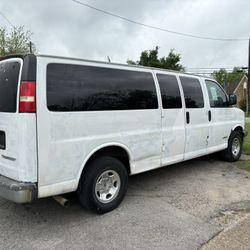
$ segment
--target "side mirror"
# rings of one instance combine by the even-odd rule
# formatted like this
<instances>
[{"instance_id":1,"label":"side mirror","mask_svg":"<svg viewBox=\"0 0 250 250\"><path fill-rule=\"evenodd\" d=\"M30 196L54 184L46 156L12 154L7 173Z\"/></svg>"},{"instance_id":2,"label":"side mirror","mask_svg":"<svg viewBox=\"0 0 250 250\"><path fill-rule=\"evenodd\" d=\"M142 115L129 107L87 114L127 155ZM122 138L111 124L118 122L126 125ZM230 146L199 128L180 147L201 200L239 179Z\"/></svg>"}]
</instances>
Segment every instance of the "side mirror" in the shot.
<instances>
[{"instance_id":1,"label":"side mirror","mask_svg":"<svg viewBox=\"0 0 250 250\"><path fill-rule=\"evenodd\" d=\"M231 105L235 105L237 102L237 96L234 94L230 94L229 97L229 103L230 107Z\"/></svg>"}]
</instances>

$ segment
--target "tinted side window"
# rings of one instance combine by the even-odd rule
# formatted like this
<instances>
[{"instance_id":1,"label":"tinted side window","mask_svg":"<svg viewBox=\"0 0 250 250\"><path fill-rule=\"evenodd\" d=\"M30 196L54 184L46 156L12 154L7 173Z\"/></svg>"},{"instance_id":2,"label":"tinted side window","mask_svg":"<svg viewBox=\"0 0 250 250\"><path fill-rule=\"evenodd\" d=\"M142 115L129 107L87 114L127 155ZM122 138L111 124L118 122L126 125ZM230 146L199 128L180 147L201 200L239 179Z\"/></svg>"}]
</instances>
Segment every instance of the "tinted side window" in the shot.
<instances>
[{"instance_id":1,"label":"tinted side window","mask_svg":"<svg viewBox=\"0 0 250 250\"><path fill-rule=\"evenodd\" d=\"M204 107L204 103L203 94L199 80L195 78L189 77L183 77L181 76L180 78L183 88L185 99L186 108L202 108Z\"/></svg>"},{"instance_id":2,"label":"tinted side window","mask_svg":"<svg viewBox=\"0 0 250 250\"><path fill-rule=\"evenodd\" d=\"M205 80L207 89L208 91L209 99L210 103L210 107L228 107L228 103L226 94L224 92L220 86L216 83L212 81L208 80Z\"/></svg>"},{"instance_id":3,"label":"tinted side window","mask_svg":"<svg viewBox=\"0 0 250 250\"><path fill-rule=\"evenodd\" d=\"M182 108L181 97L179 88L177 80L175 76L171 75L161 74L157 74L158 81L160 86L162 100L163 108L167 109Z\"/></svg>"},{"instance_id":4,"label":"tinted side window","mask_svg":"<svg viewBox=\"0 0 250 250\"><path fill-rule=\"evenodd\" d=\"M98 67L63 64L49 64L47 67L47 101L48 109L52 111L83 111L106 110L120 110L143 109L154 109L158 108L158 104L156 91L154 81L151 73Z\"/></svg>"},{"instance_id":5,"label":"tinted side window","mask_svg":"<svg viewBox=\"0 0 250 250\"><path fill-rule=\"evenodd\" d=\"M19 79L20 63L18 62L4 62L4 61L0 63L0 112L16 112L17 93L18 77Z\"/></svg>"}]
</instances>

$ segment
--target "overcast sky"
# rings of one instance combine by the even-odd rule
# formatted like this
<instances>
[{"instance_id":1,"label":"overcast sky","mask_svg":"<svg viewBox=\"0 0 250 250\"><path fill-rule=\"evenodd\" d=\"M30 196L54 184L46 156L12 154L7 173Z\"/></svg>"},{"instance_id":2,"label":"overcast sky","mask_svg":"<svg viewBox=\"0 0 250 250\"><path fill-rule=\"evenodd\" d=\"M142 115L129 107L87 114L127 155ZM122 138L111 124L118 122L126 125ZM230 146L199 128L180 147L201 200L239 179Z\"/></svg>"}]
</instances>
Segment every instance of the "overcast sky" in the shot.
<instances>
[{"instance_id":1,"label":"overcast sky","mask_svg":"<svg viewBox=\"0 0 250 250\"><path fill-rule=\"evenodd\" d=\"M160 49L160 56L166 56L173 47L176 52L181 54L181 63L187 68L248 66L248 41L232 42L213 41L190 38L150 29L130 23L79 5L70 0L45 0L41 1L35 0L0 0L0 11L16 26L22 25L34 33L32 40L35 44L39 53L68 56L106 61L108 55L112 62L126 63L126 59L138 60L142 50L149 50L158 45ZM78 0L93 6L149 25L194 35L224 38L250 38L250 0L125 0ZM0 15L0 25L11 29L10 25Z\"/></svg>"}]
</instances>

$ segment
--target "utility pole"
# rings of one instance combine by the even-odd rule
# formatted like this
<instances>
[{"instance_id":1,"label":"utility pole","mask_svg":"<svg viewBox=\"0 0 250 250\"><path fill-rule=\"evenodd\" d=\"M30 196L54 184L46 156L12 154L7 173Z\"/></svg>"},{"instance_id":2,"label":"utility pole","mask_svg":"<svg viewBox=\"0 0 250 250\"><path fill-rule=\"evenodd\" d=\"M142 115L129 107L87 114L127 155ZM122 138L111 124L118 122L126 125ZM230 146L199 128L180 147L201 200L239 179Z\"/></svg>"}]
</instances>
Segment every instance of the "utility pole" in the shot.
<instances>
[{"instance_id":1,"label":"utility pole","mask_svg":"<svg viewBox=\"0 0 250 250\"><path fill-rule=\"evenodd\" d=\"M32 42L30 40L29 44L29 48L31 54L32 52Z\"/></svg>"},{"instance_id":2,"label":"utility pole","mask_svg":"<svg viewBox=\"0 0 250 250\"><path fill-rule=\"evenodd\" d=\"M250 89L249 91L250 85L250 40L249 38L249 42L248 55L248 74L247 89L247 97L246 104L247 102L246 109L246 113L248 116L249 112L249 107Z\"/></svg>"}]
</instances>

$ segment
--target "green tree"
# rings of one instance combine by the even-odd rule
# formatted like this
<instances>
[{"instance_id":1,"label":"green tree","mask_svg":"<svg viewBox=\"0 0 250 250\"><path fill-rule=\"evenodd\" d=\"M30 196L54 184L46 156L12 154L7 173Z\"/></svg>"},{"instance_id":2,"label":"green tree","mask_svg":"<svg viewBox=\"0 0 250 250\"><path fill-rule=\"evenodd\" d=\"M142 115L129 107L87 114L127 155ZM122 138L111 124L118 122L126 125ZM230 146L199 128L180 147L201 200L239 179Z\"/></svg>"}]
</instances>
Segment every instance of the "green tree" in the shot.
<instances>
[{"instance_id":1,"label":"green tree","mask_svg":"<svg viewBox=\"0 0 250 250\"><path fill-rule=\"evenodd\" d=\"M136 62L128 59L126 63L133 65L140 65L154 67L168 69L180 71L184 71L184 67L180 64L181 57L180 54L175 53L174 49L171 49L167 57L163 57L159 58L158 56L159 48L160 47L156 46L155 49L142 51L140 56L140 60Z\"/></svg>"},{"instance_id":2,"label":"green tree","mask_svg":"<svg viewBox=\"0 0 250 250\"><path fill-rule=\"evenodd\" d=\"M224 86L226 84L224 83L229 83L235 80L239 80L244 76L245 72L239 67L234 67L232 72L228 72L225 68L224 70L223 68L217 71L215 71L211 74L214 79L219 83Z\"/></svg>"},{"instance_id":3,"label":"green tree","mask_svg":"<svg viewBox=\"0 0 250 250\"><path fill-rule=\"evenodd\" d=\"M17 26L19 27L14 27L9 33L5 27L0 28L0 56L3 56L11 54L20 53L28 53L30 50L28 44L30 41L32 34L29 30L25 30L23 26ZM34 52L34 47L33 50Z\"/></svg>"},{"instance_id":4,"label":"green tree","mask_svg":"<svg viewBox=\"0 0 250 250\"><path fill-rule=\"evenodd\" d=\"M228 72L223 68L217 71L214 71L211 75L216 81L222 85L224 85L225 81L226 81Z\"/></svg>"}]
</instances>

